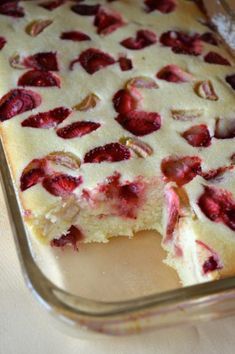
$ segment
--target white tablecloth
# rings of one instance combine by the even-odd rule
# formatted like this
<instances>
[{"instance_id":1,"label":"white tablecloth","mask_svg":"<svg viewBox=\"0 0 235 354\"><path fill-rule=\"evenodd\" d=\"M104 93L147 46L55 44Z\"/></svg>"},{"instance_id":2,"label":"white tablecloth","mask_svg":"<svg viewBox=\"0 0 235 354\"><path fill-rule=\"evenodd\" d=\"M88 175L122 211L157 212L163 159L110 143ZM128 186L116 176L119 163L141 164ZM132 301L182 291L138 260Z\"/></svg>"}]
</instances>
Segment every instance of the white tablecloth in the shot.
<instances>
[{"instance_id":1,"label":"white tablecloth","mask_svg":"<svg viewBox=\"0 0 235 354\"><path fill-rule=\"evenodd\" d=\"M45 354L50 353L63 354L72 353L87 354L151 354L177 353L184 354L210 354L212 353L235 354L235 318L229 318L215 321L211 323L206 322L198 326L187 328L174 328L146 334L138 336L88 340L76 339L64 334L54 327L48 319L48 315L32 296L24 284L16 254L15 247L11 233L2 194L0 192L0 354Z\"/></svg>"}]
</instances>

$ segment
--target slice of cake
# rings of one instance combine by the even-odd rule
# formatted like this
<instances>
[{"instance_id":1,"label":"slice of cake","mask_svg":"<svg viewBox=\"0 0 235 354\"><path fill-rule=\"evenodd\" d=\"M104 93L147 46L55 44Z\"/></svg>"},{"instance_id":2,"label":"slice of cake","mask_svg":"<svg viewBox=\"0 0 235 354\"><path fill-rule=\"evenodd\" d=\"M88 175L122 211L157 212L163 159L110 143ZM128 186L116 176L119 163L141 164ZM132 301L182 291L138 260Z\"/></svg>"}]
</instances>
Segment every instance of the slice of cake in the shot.
<instances>
[{"instance_id":1,"label":"slice of cake","mask_svg":"<svg viewBox=\"0 0 235 354\"><path fill-rule=\"evenodd\" d=\"M234 177L235 147L235 114L234 103L235 73L234 62L194 2L180 0L92 1L41 0L37 1L5 1L0 6L0 126L2 140L20 201L25 222L31 233L53 247L73 246L76 250L79 242L107 242L111 236L132 236L139 230L156 230L163 235L162 245L168 252L167 263L176 269L184 285L200 282L235 274L235 181Z\"/></svg>"}]
</instances>

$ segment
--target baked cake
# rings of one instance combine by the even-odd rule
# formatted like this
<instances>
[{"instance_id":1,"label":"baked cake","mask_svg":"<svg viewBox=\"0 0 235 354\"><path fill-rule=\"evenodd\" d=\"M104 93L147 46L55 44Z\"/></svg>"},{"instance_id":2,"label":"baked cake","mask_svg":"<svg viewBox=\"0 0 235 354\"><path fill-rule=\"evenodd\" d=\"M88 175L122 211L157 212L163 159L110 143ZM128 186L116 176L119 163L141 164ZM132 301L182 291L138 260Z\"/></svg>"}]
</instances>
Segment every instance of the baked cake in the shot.
<instances>
[{"instance_id":1,"label":"baked cake","mask_svg":"<svg viewBox=\"0 0 235 354\"><path fill-rule=\"evenodd\" d=\"M111 236L132 236L139 230L155 230L162 234L162 245L168 252L166 263L175 268L184 286L235 274L235 180L234 175L235 153L235 109L234 104L235 74L234 61L194 2L179 0L103 0L91 1L41 0L37 1L0 1L0 115L2 139L20 201L25 222L31 233L47 244L56 247L73 246L76 250L79 242L107 242Z\"/></svg>"}]
</instances>

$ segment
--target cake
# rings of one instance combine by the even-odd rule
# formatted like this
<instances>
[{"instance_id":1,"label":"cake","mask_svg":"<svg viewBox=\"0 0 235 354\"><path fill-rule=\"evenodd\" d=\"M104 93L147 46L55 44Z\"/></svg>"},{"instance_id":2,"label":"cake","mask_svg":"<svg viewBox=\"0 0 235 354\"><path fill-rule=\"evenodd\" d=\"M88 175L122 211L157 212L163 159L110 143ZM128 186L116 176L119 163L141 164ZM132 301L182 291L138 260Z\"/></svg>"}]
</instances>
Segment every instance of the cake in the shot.
<instances>
[{"instance_id":1,"label":"cake","mask_svg":"<svg viewBox=\"0 0 235 354\"><path fill-rule=\"evenodd\" d=\"M155 230L162 235L162 245L167 252L166 262L176 270L183 285L189 285L235 274L235 182L234 175L235 153L235 110L234 105L235 71L233 59L194 2L179 0L141 0L91 1L42 0L38 1L1 1L0 8L0 120L1 136L25 223L30 234L49 246L78 248L80 242L107 242L113 236L132 236L140 230Z\"/></svg>"}]
</instances>

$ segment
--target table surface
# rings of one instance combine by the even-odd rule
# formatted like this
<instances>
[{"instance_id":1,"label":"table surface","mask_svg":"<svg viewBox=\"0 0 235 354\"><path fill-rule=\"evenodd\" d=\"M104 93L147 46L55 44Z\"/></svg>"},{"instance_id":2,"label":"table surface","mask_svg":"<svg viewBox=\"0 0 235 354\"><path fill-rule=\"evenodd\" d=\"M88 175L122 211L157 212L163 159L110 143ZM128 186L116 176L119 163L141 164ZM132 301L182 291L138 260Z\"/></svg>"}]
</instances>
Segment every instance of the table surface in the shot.
<instances>
[{"instance_id":1,"label":"table surface","mask_svg":"<svg viewBox=\"0 0 235 354\"><path fill-rule=\"evenodd\" d=\"M63 333L53 326L49 320L48 315L42 307L38 304L24 284L7 215L5 203L3 199L2 191L0 189L0 237L1 241L0 274L0 354L24 354L28 353L37 354L41 353L46 354L54 350L58 354L74 353L85 354L127 354L172 353L189 354L197 353L204 354L217 353L230 354L234 353L235 339L234 333L235 323L235 317L205 323L195 326L184 328L175 328L129 337L116 337L98 338L91 340L73 338Z\"/></svg>"}]
</instances>

